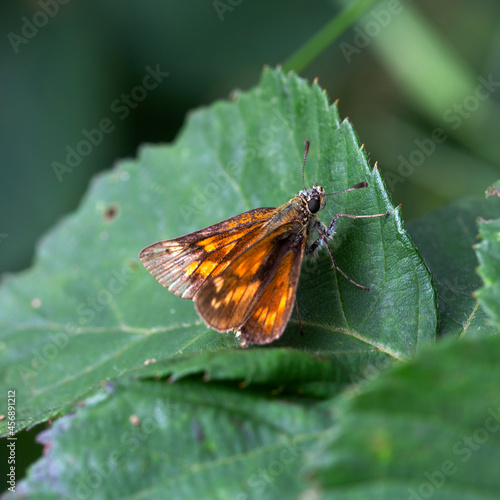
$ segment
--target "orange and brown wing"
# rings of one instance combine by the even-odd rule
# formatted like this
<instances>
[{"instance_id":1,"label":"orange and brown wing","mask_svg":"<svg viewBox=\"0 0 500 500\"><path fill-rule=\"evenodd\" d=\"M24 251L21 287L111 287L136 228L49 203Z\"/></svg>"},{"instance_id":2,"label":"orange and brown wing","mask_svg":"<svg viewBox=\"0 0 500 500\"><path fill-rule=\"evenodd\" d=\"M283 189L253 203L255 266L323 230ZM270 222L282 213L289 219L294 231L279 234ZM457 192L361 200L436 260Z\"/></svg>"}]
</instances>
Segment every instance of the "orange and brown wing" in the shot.
<instances>
[{"instance_id":1,"label":"orange and brown wing","mask_svg":"<svg viewBox=\"0 0 500 500\"><path fill-rule=\"evenodd\" d=\"M285 329L291 315L296 295L304 248L302 248L300 256L290 251L284 256L279 269L268 286L267 286L247 321L239 329L239 334L242 339L242 345L246 347L247 343L260 344L268 343L280 337Z\"/></svg>"},{"instance_id":2,"label":"orange and brown wing","mask_svg":"<svg viewBox=\"0 0 500 500\"><path fill-rule=\"evenodd\" d=\"M194 300L199 314L210 327L220 331L239 330L245 343L267 343L280 336L285 328L292 310L302 263L306 241L305 235L301 232L302 226L295 224L285 224L278 227L246 250L229 265L223 272L207 281Z\"/></svg>"},{"instance_id":3,"label":"orange and brown wing","mask_svg":"<svg viewBox=\"0 0 500 500\"><path fill-rule=\"evenodd\" d=\"M139 254L141 261L151 274L165 287L177 295L187 299L193 299L202 287L206 280L219 274L228 266L231 261L260 238L262 226L266 223L275 211L275 208L258 208L238 215L211 226L178 238L158 242L143 249Z\"/></svg>"}]
</instances>

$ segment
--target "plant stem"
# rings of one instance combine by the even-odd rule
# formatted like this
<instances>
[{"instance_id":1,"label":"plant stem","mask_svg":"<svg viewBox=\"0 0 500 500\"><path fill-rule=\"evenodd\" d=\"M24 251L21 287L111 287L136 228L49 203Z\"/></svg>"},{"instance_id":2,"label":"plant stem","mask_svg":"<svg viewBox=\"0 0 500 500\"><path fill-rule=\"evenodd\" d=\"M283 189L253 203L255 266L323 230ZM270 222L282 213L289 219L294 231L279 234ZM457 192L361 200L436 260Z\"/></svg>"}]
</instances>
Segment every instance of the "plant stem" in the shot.
<instances>
[{"instance_id":1,"label":"plant stem","mask_svg":"<svg viewBox=\"0 0 500 500\"><path fill-rule=\"evenodd\" d=\"M356 0L348 5L342 12L337 15L325 26L306 42L293 54L283 63L283 70L287 72L292 70L298 73L302 71L315 59L337 38L360 17L363 15L366 10L379 0Z\"/></svg>"}]
</instances>

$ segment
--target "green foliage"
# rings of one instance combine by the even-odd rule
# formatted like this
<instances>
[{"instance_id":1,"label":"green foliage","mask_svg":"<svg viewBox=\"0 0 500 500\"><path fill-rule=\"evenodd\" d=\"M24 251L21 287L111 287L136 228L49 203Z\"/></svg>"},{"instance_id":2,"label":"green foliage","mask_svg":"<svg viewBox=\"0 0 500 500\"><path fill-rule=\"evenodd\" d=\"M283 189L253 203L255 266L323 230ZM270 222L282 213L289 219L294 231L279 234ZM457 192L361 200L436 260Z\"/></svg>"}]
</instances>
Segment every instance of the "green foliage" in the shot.
<instances>
[{"instance_id":1,"label":"green foliage","mask_svg":"<svg viewBox=\"0 0 500 500\"><path fill-rule=\"evenodd\" d=\"M422 218L408 224L408 230L431 272L437 295L439 314L439 335L454 335L460 337L483 336L498 332L498 328L491 325L485 310L479 304L474 292L481 286L481 278L476 274L477 260L472 245L477 242L477 217L490 218L500 213L500 200L492 198L487 200L476 198L469 198L458 201L440 210L432 211Z\"/></svg>"},{"instance_id":2,"label":"green foliage","mask_svg":"<svg viewBox=\"0 0 500 500\"><path fill-rule=\"evenodd\" d=\"M324 92L294 76L286 77L279 71L267 70L258 89L238 95L234 103L216 103L213 107L194 113L174 146L145 148L137 161L123 161L110 173L97 178L78 212L58 226L42 243L33 269L5 282L0 293L2 339L10 348L2 352L0 373L7 386L16 387L25 394L17 408L19 429L67 412L79 400L95 392L101 381L115 378L153 358L167 359L185 352L216 351L238 346L233 334L221 335L207 329L195 312L193 304L168 293L151 278L137 259L138 250L154 241L181 235L250 208L281 204L301 189L301 159L305 137L313 143L306 171L306 184L319 183L329 192L340 190L367 179L370 188L329 198L324 220L329 222L335 213L371 214L391 210L391 215L385 219L341 220L333 248L339 265L350 277L371 287L370 291L358 289L333 270L326 254L304 266L298 297L306 335L301 337L295 319L278 345L341 356L350 355L343 363L347 378L355 378L367 363L388 357L401 359L410 356L419 345L435 338L435 309L430 277L412 243L402 229L398 211L392 209L377 171L370 171L349 123L339 121L335 107L330 107Z\"/></svg>"},{"instance_id":3,"label":"green foliage","mask_svg":"<svg viewBox=\"0 0 500 500\"><path fill-rule=\"evenodd\" d=\"M500 480L496 465L500 459L500 397L498 353L500 349L500 336L465 342L446 342L434 349L421 352L415 360L383 374L355 397L337 398L331 405L336 408L337 418L335 424L317 447L316 452L310 459L309 473L318 483L323 491L319 498L352 499L357 498L418 500L424 498L470 500L495 499L498 495Z\"/></svg>"},{"instance_id":4,"label":"green foliage","mask_svg":"<svg viewBox=\"0 0 500 500\"><path fill-rule=\"evenodd\" d=\"M42 438L51 447L45 457L36 464L24 486L33 495L45 494L44 499L79 496L87 498L237 498L253 491L262 498L291 497L306 486L299 473L305 451L317 437L330 419L328 411L313 400L302 398L296 403L284 400L270 400L268 391L261 390L248 391L195 381L180 381L171 385L161 382L142 381L122 382L111 385L101 396L89 402L74 415L61 418Z\"/></svg>"},{"instance_id":5,"label":"green foliage","mask_svg":"<svg viewBox=\"0 0 500 500\"><path fill-rule=\"evenodd\" d=\"M112 171L97 178L76 213L59 224L41 243L33 269L4 281L0 289L0 363L1 391L17 390L17 430L61 416L40 439L51 444L44 458L34 465L18 492L38 499L77 495L87 488L94 498L165 498L166 494L181 498L292 498L319 483L327 495L332 485L323 478L338 467L335 436L347 423L336 415L349 415L372 389L388 397L379 400L383 412L415 412L415 420L401 421L381 433L406 436L396 451L414 452L419 443L419 418L426 417L405 400L430 396L436 412L446 413L450 407L446 381L457 362L455 349L467 352L469 344L452 345L436 350L430 349L438 332L437 307L440 313L439 333L474 338L478 366L483 352L492 357L495 344L484 339L496 331L472 293L480 283L474 272L475 217L496 213L499 199L468 200L434 213L411 225L411 232L433 277L403 227L399 208L393 209L377 169L371 170L349 122L340 119L320 88L279 70L265 70L259 87L192 114L173 146L145 146L137 159L120 162ZM240 349L234 335L210 331L195 313L194 305L164 290L141 266L136 254L149 243L185 234L251 208L280 205L302 188L301 167L304 139L312 141L304 178L307 186L317 182L331 193L367 180L369 188L328 198L327 207L319 216L327 224L336 213L367 214L390 212L388 218L339 220L331 246L340 267L354 280L370 287L369 291L358 289L333 269L324 249L315 260L304 261L298 293L304 336L294 315L281 339L269 346ZM466 369L452 409L466 419L471 387L480 372ZM397 464L397 453L381 441L383 466L373 464L383 492ZM409 359L427 345L417 360L363 387L360 395L347 387L377 376L389 366ZM309 475L303 472L310 448L329 437ZM353 441L339 456L362 453L362 439ZM426 467L426 454L419 454L420 467ZM7 434L6 422L0 422L0 432ZM433 377L423 375L430 363ZM371 434L369 424L360 435Z\"/></svg>"},{"instance_id":6,"label":"green foliage","mask_svg":"<svg viewBox=\"0 0 500 500\"><path fill-rule=\"evenodd\" d=\"M478 299L484 309L488 313L491 320L491 327L496 329L500 328L500 219L484 220L482 217L478 222L479 230L479 234L482 239L480 243L475 246L477 257L480 264L477 270L484 283L483 287L477 291L475 295ZM500 182L498 182L487 190L487 199L491 196L499 195ZM495 197L492 201L496 201L499 199ZM497 210L495 215L499 215Z\"/></svg>"}]
</instances>

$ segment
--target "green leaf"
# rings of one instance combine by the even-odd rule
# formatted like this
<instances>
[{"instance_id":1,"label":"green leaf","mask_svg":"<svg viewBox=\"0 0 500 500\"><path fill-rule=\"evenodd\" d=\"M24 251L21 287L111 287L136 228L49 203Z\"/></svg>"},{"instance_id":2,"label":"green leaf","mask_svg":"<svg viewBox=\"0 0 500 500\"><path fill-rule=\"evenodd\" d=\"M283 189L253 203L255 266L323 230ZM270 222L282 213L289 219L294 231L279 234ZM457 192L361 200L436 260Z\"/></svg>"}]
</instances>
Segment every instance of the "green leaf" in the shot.
<instances>
[{"instance_id":1,"label":"green leaf","mask_svg":"<svg viewBox=\"0 0 500 500\"><path fill-rule=\"evenodd\" d=\"M354 373L344 358L333 353L315 354L288 348L255 348L242 350L207 351L200 353L188 353L142 366L131 372L131 376L161 378L167 377L172 382L188 376L195 377L202 375L204 381L239 381L239 387L252 387L256 385L263 385L276 392L304 396L325 397L337 394L346 384L358 382L361 377L372 376L365 366L365 372L354 378ZM384 358L385 364L370 367L371 371L385 369L390 359Z\"/></svg>"},{"instance_id":2,"label":"green leaf","mask_svg":"<svg viewBox=\"0 0 500 500\"><path fill-rule=\"evenodd\" d=\"M458 342L443 342L436 348L423 352L413 361L386 372L363 388L356 397L344 397L331 403L337 412L336 424L319 443L315 452L310 457L309 474L320 486L320 491L316 490L317 498L351 499L416 500L427 498L438 500L492 500L499 497L500 481L498 466L500 459L500 366L497 359L500 348L500 336Z\"/></svg>"},{"instance_id":3,"label":"green leaf","mask_svg":"<svg viewBox=\"0 0 500 500\"><path fill-rule=\"evenodd\" d=\"M343 380L358 379L368 366L383 366L387 358L402 359L409 357L418 347L434 340L436 328L435 299L430 277L416 249L402 227L399 211L392 208L377 169L372 171L348 121L340 122L336 109L316 83L312 85L292 74L286 76L279 70L265 70L260 85L249 92L234 94L232 102L217 102L210 107L192 113L174 145L144 147L136 160L121 161L112 171L96 178L77 212L60 223L40 243L33 268L19 275L4 279L0 291L0 387L18 390L17 419L18 429L64 414L78 401L96 392L103 380L113 379L143 365L147 359L167 360L181 353L214 352L239 346L233 334L222 334L209 330L195 312L193 304L166 291L143 268L136 255L146 245L196 230L251 208L282 205L302 188L301 169L304 139L312 141L304 178L307 186L317 182L331 193L368 180L369 188L328 198L327 207L320 215L327 225L336 213L367 214L390 212L389 217L353 220L340 218L332 246L338 265L354 280L372 288L368 291L357 288L333 269L324 248L318 259L304 262L297 296L305 334L300 336L297 320L293 318L283 337L268 348L288 346L299 350L326 353L342 359ZM6 433L6 422L0 422L0 433Z\"/></svg>"},{"instance_id":4,"label":"green leaf","mask_svg":"<svg viewBox=\"0 0 500 500\"><path fill-rule=\"evenodd\" d=\"M439 335L472 336L483 336L498 332L498 328L494 327L489 323L487 314L480 305L475 295L476 290L480 287L481 281L476 272L477 260L472 246L478 242L476 222L477 217L491 218L500 212L500 199L496 197L486 200L479 198L467 198L451 204L445 208L433 211L418 220L408 223L408 231L423 257L433 276L433 282L436 290L439 313Z\"/></svg>"},{"instance_id":5,"label":"green leaf","mask_svg":"<svg viewBox=\"0 0 500 500\"><path fill-rule=\"evenodd\" d=\"M479 234L482 239L480 243L475 246L476 255L480 264L477 270L483 281L484 285L475 294L482 306L489 316L491 321L496 329L500 328L500 219L486 220L478 220ZM498 182L496 187L490 188L489 192L491 193L498 188Z\"/></svg>"},{"instance_id":6,"label":"green leaf","mask_svg":"<svg viewBox=\"0 0 500 500\"><path fill-rule=\"evenodd\" d=\"M108 387L108 394L101 394L90 401L74 415L61 418L40 437L47 446L45 456L31 468L27 479L17 486L17 494L7 498L23 498L26 494L33 498L55 499L64 498L134 499L195 498L260 498L264 499L293 498L306 485L298 472L304 461L305 453L330 420L329 413L312 400L303 399L301 404L271 397L270 393L245 391L195 382L180 381L174 384L139 381L130 383L121 383Z\"/></svg>"},{"instance_id":7,"label":"green leaf","mask_svg":"<svg viewBox=\"0 0 500 500\"><path fill-rule=\"evenodd\" d=\"M485 196L487 198L497 195L496 196L500 197L500 180L494 182L491 186L490 185L486 191Z\"/></svg>"}]
</instances>

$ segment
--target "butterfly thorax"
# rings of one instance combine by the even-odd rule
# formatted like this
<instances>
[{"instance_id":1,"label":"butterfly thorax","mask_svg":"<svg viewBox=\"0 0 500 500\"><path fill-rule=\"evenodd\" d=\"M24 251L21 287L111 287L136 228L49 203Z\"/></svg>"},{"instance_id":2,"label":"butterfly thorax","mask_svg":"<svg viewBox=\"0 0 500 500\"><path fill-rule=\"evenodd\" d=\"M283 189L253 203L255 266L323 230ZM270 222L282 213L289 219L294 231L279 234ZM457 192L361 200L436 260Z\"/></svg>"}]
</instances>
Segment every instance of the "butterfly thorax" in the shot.
<instances>
[{"instance_id":1,"label":"butterfly thorax","mask_svg":"<svg viewBox=\"0 0 500 500\"><path fill-rule=\"evenodd\" d=\"M291 231L300 234L309 235L317 220L316 214L325 207L326 201L326 197L324 189L316 184L312 188L302 190L295 196L287 202L275 209L274 214L267 224L267 229L270 231L279 226L288 225ZM302 226L302 230L298 230L297 225Z\"/></svg>"}]
</instances>

